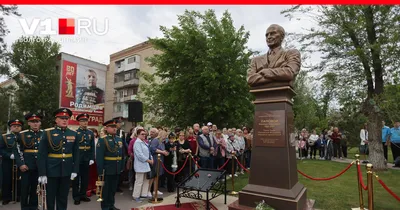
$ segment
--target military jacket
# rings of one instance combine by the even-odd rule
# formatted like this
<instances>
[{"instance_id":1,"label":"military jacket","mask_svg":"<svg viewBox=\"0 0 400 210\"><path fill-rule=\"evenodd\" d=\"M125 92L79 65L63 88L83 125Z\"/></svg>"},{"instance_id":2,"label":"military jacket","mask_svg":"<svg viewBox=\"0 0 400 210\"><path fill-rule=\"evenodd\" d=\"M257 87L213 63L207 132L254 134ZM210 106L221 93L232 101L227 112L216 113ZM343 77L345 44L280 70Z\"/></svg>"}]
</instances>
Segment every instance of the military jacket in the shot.
<instances>
[{"instance_id":1,"label":"military jacket","mask_svg":"<svg viewBox=\"0 0 400 210\"><path fill-rule=\"evenodd\" d=\"M81 163L89 162L89 160L95 160L94 153L94 148L95 144L94 135L92 131L88 129L84 129L80 128L76 130L77 134L77 141L79 141L79 157L80 164Z\"/></svg>"},{"instance_id":2,"label":"military jacket","mask_svg":"<svg viewBox=\"0 0 400 210\"><path fill-rule=\"evenodd\" d=\"M23 165L27 165L30 171L31 170L37 170L37 155L39 147L40 140L42 136L44 130L40 130L36 132L32 130L25 130L20 133L21 140L19 145L20 147L20 151L23 156L19 155L16 158L18 167L22 166Z\"/></svg>"},{"instance_id":3,"label":"military jacket","mask_svg":"<svg viewBox=\"0 0 400 210\"><path fill-rule=\"evenodd\" d=\"M61 128L56 126L56 127L47 129L44 131L39 145L38 158L38 170L39 176L56 177L62 177L69 176L73 173L78 173L79 169L79 142L77 142L77 136L76 132L67 128Z\"/></svg>"},{"instance_id":4,"label":"military jacket","mask_svg":"<svg viewBox=\"0 0 400 210\"><path fill-rule=\"evenodd\" d=\"M17 152L16 154L17 149L17 145L20 137L20 134L16 133L12 133L8 134L4 134L0 136L0 154L1 154L3 159L10 160L11 160L10 157L13 153L14 155L14 159L16 158Z\"/></svg>"},{"instance_id":5,"label":"military jacket","mask_svg":"<svg viewBox=\"0 0 400 210\"><path fill-rule=\"evenodd\" d=\"M99 176L103 174L103 168L105 171L105 175L119 175L123 169L123 143L121 138L117 136L113 135L108 135L99 139L96 148L96 163Z\"/></svg>"}]
</instances>

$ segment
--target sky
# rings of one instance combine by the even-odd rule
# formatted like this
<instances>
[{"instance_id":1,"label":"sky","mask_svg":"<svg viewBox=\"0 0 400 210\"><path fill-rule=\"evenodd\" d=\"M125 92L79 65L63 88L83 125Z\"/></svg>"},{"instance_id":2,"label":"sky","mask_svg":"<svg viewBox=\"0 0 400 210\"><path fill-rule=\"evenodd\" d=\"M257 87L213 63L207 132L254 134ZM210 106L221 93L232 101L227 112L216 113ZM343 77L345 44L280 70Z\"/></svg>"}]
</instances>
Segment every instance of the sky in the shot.
<instances>
[{"instance_id":1,"label":"sky","mask_svg":"<svg viewBox=\"0 0 400 210\"><path fill-rule=\"evenodd\" d=\"M57 29L58 22L58 18L93 18L97 23L97 29L103 31L105 24L108 20L109 26L109 31L104 35L89 35L85 33L73 36L65 41L65 35L52 35L51 38L56 41L60 41L62 46L61 51L98 62L105 64L109 64L109 55L145 41L150 37L161 37L162 34L159 29L160 25L165 26L169 28L173 25L178 25L177 15L182 14L185 9L191 10L202 11L209 9L215 10L219 18L226 9L230 12L236 28L239 28L242 24L250 34L250 38L248 42L249 48L263 52L267 52L268 48L265 42L265 31L270 24L278 24L284 27L287 32L298 32L305 28L315 27L312 22L305 20L293 20L291 21L279 13L291 6L270 6L266 5L248 6L66 6L56 5L52 6L22 5L18 10L21 15L20 17L12 16L4 18L10 33L6 36L5 40L9 47L16 40L25 34L19 19L22 19L29 24L36 19L51 19L53 29ZM37 30L35 34L38 35L40 30ZM313 58L314 61L319 58Z\"/></svg>"}]
</instances>

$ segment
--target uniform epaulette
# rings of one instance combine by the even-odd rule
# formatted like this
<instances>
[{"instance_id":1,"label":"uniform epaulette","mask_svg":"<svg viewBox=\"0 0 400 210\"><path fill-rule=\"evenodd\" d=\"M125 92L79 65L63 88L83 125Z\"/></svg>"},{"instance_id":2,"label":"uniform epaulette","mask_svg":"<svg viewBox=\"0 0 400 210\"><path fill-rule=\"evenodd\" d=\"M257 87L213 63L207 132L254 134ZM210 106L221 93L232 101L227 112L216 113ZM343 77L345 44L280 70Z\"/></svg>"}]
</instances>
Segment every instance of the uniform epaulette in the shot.
<instances>
[{"instance_id":1,"label":"uniform epaulette","mask_svg":"<svg viewBox=\"0 0 400 210\"><path fill-rule=\"evenodd\" d=\"M24 133L30 130L23 130L25 131L21 131L20 133Z\"/></svg>"},{"instance_id":2,"label":"uniform epaulette","mask_svg":"<svg viewBox=\"0 0 400 210\"><path fill-rule=\"evenodd\" d=\"M44 130L46 131L50 131L56 129L53 127L52 128L48 128Z\"/></svg>"}]
</instances>

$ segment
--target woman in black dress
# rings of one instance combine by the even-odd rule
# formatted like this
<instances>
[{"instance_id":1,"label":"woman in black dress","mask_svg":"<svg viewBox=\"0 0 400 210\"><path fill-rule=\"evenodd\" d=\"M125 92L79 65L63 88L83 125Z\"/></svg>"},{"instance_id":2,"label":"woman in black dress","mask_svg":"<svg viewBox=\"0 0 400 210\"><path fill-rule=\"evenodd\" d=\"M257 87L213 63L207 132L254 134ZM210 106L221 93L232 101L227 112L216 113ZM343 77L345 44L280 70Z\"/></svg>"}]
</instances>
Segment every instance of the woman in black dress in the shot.
<instances>
[{"instance_id":1,"label":"woman in black dress","mask_svg":"<svg viewBox=\"0 0 400 210\"><path fill-rule=\"evenodd\" d=\"M191 153L189 142L186 139L186 137L184 131L180 131L179 134L178 139L176 143L177 158L178 168L177 170L180 170L185 162L186 158L187 158L189 153ZM180 173L176 175L176 178L177 182L180 182L189 175L189 164L187 163L184 168Z\"/></svg>"}]
</instances>

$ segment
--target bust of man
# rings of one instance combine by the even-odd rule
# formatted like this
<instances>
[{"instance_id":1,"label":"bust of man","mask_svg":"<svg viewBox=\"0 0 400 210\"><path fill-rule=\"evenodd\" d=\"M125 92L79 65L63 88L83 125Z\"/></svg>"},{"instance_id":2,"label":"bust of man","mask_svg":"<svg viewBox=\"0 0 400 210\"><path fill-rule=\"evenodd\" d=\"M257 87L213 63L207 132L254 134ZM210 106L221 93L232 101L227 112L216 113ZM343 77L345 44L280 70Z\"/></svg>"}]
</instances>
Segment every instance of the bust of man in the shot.
<instances>
[{"instance_id":1,"label":"bust of man","mask_svg":"<svg viewBox=\"0 0 400 210\"><path fill-rule=\"evenodd\" d=\"M294 49L284 50L281 46L285 36L285 32L282 26L275 24L271 24L266 31L266 40L269 50L266 54L259 56L253 58L248 72L247 78L248 84L252 87L263 86L273 84L284 84L292 86L292 84L296 76L300 69L301 63L301 58L299 50Z\"/></svg>"}]
</instances>

